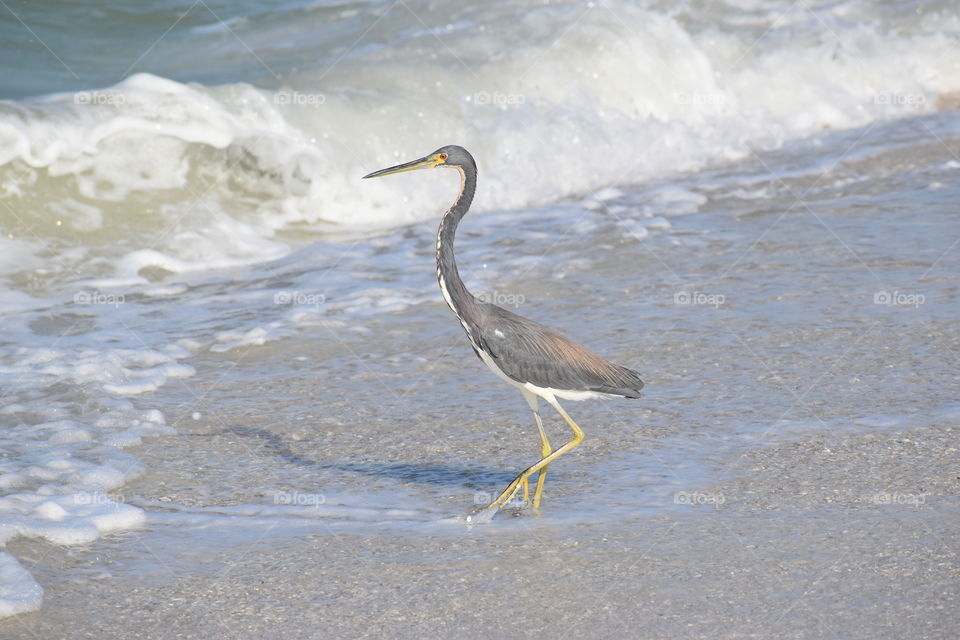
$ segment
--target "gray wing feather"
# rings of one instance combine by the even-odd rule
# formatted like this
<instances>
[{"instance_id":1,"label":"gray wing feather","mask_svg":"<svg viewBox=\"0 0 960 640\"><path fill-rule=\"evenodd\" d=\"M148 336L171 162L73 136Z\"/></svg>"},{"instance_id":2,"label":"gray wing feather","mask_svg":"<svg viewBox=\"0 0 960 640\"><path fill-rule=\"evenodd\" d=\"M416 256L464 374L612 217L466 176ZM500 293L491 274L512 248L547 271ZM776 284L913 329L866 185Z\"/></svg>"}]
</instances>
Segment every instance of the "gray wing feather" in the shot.
<instances>
[{"instance_id":1,"label":"gray wing feather","mask_svg":"<svg viewBox=\"0 0 960 640\"><path fill-rule=\"evenodd\" d=\"M580 345L539 324L491 304L480 304L478 323L479 346L486 350L504 373L521 383L531 383L539 387L583 391L592 391L634 398L638 397L644 384L636 372L604 360Z\"/></svg>"}]
</instances>

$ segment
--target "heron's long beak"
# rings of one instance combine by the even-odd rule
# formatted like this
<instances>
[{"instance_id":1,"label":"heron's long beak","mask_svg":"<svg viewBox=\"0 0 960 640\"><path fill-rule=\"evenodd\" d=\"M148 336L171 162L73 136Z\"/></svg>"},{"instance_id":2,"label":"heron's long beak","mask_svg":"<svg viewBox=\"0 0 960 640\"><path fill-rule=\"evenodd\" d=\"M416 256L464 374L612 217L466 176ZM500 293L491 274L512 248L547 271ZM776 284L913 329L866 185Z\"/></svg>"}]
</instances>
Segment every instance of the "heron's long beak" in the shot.
<instances>
[{"instance_id":1,"label":"heron's long beak","mask_svg":"<svg viewBox=\"0 0 960 640\"><path fill-rule=\"evenodd\" d=\"M439 154L432 154L417 160L387 168L376 171L364 176L363 179L383 176L403 172L423 169L434 168L445 161L437 156Z\"/></svg>"}]
</instances>

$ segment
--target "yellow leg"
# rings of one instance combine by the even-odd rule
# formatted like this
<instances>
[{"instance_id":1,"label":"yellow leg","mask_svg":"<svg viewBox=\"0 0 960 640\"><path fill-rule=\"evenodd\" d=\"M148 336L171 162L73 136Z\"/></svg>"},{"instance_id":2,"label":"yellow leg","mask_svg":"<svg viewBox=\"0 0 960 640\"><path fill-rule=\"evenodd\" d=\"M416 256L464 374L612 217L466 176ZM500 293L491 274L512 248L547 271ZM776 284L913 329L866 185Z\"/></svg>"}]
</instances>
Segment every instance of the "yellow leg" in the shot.
<instances>
[{"instance_id":1,"label":"yellow leg","mask_svg":"<svg viewBox=\"0 0 960 640\"><path fill-rule=\"evenodd\" d=\"M541 441L541 455L544 459L553 452L546 435L539 412L535 409L534 415ZM534 509L539 509L544 484L547 471L549 465L546 465L540 470L535 491L533 505ZM524 484L525 489L524 493L526 502L527 500L526 480Z\"/></svg>"},{"instance_id":2,"label":"yellow leg","mask_svg":"<svg viewBox=\"0 0 960 640\"><path fill-rule=\"evenodd\" d=\"M561 416L574 433L573 438L557 449L544 457L539 461L519 474L493 502L486 509L498 509L510 502L519 490L532 474L546 468L554 459L580 445L584 437L584 433L580 428L560 406L553 398L547 400Z\"/></svg>"},{"instance_id":3,"label":"yellow leg","mask_svg":"<svg viewBox=\"0 0 960 640\"><path fill-rule=\"evenodd\" d=\"M533 413L541 441L541 459L553 452L546 435L539 412L539 397L531 392L524 390L522 392L530 407ZM540 470L538 476L533 505L535 509L539 508L540 503L547 470L547 466ZM523 488L523 500L525 504L530 504L529 497L529 483L527 479L520 481Z\"/></svg>"}]
</instances>

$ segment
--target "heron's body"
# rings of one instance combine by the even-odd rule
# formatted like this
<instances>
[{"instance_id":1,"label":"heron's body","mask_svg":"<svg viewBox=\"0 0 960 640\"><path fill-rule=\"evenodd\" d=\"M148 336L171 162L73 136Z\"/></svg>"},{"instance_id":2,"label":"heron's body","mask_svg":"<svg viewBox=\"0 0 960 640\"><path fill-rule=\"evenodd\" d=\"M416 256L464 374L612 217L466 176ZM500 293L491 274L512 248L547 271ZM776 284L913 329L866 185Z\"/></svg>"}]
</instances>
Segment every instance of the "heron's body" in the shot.
<instances>
[{"instance_id":1,"label":"heron's body","mask_svg":"<svg viewBox=\"0 0 960 640\"><path fill-rule=\"evenodd\" d=\"M544 326L495 305L480 301L467 290L457 270L453 244L457 227L471 204L476 188L476 165L471 155L461 147L451 144L420 160L375 172L364 177L371 177L436 166L458 169L461 177L460 193L455 203L442 217L437 233L437 277L444 300L457 316L475 352L494 374L520 390L533 411L541 438L543 458L520 474L489 507L496 509L508 503L522 486L527 499L527 477L540 470L534 501L535 508L539 505L547 465L556 457L580 444L584 434L557 402L557 398L575 401L616 396L638 398L644 384L636 372L604 360L580 345ZM556 450L550 449L538 410L538 398L542 398L554 407L574 431L574 438Z\"/></svg>"}]
</instances>

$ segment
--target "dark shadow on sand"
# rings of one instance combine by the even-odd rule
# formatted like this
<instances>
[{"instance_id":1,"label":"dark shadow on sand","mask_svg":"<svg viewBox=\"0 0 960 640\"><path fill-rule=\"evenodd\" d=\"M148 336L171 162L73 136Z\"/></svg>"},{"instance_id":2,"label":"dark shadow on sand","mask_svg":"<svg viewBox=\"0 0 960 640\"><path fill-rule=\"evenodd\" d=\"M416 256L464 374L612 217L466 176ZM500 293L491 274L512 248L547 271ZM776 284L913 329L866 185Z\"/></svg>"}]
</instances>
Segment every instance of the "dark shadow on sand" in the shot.
<instances>
[{"instance_id":1,"label":"dark shadow on sand","mask_svg":"<svg viewBox=\"0 0 960 640\"><path fill-rule=\"evenodd\" d=\"M407 482L447 486L462 486L474 489L481 489L508 483L516 476L501 470L455 467L442 464L419 464L367 462L361 463L343 462L337 463L311 459L292 450L282 437L265 429L238 427L232 427L219 432L259 440L263 449L278 456L290 464L322 470L333 470L394 479L403 482Z\"/></svg>"}]
</instances>

